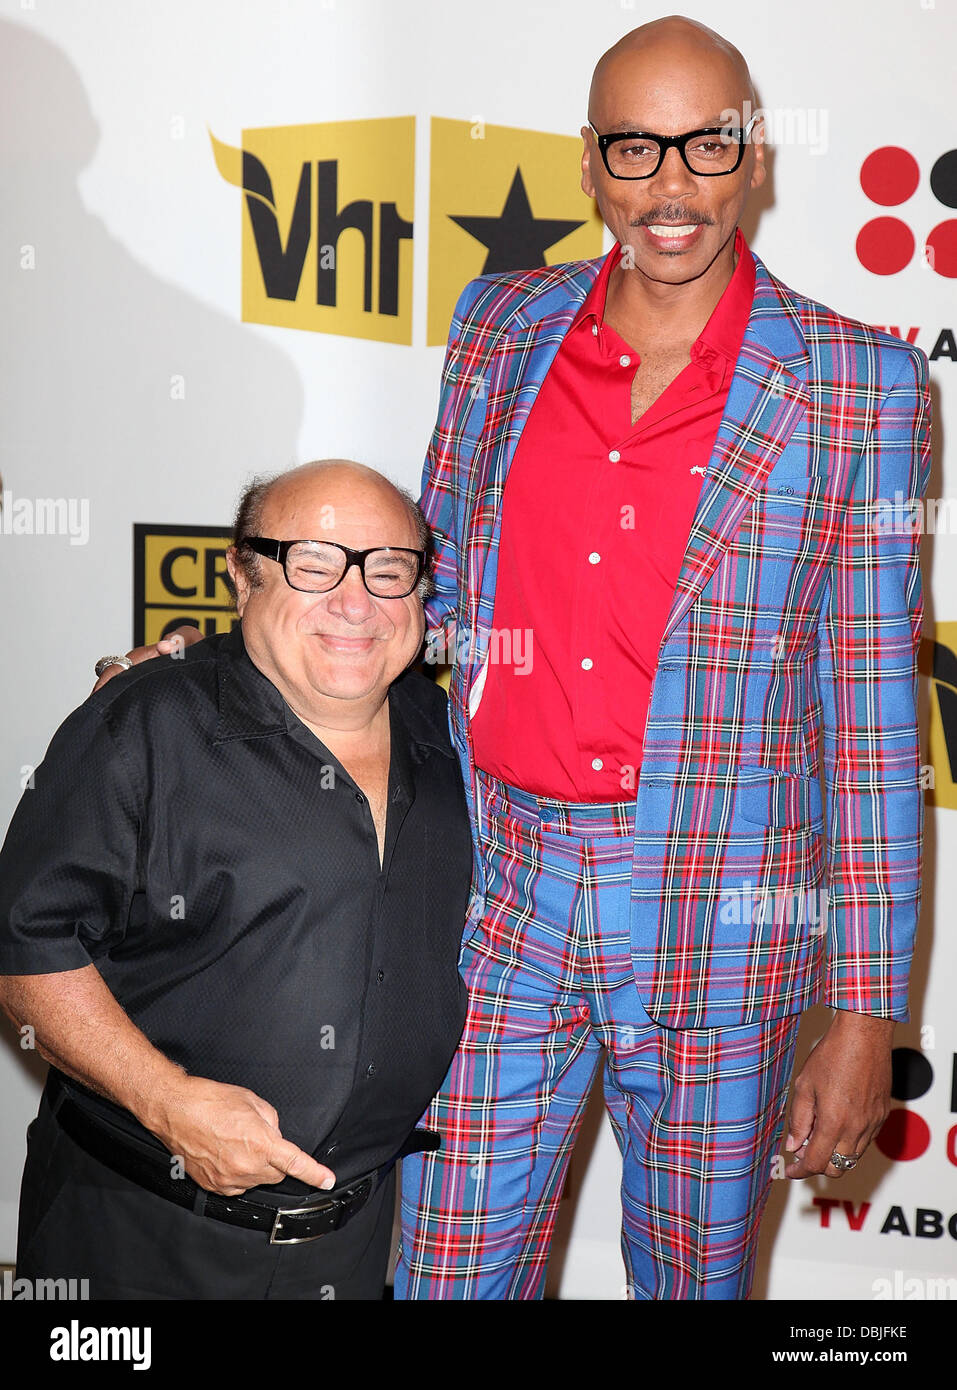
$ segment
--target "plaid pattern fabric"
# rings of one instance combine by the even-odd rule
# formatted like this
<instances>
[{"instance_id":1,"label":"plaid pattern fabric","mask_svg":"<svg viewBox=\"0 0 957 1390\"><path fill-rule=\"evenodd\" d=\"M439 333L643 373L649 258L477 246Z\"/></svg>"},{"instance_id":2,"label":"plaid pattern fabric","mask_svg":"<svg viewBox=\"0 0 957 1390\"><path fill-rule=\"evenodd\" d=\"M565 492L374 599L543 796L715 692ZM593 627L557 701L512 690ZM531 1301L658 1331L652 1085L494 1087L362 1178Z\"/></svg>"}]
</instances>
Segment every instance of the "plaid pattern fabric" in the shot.
<instances>
[{"instance_id":1,"label":"plaid pattern fabric","mask_svg":"<svg viewBox=\"0 0 957 1390\"><path fill-rule=\"evenodd\" d=\"M740 1025L794 1013L821 999L836 1007L903 1019L918 910L922 819L916 703L916 654L923 611L916 534L881 526L881 504L923 496L930 468L928 364L923 352L790 291L757 259L754 303L689 538L659 654L638 781L630 923L634 976L651 1017L673 1027ZM423 505L437 535L437 590L428 607L434 645L454 661L449 715L473 819L475 880L465 937L478 926L484 910L483 821L468 726L490 660L507 659L509 636L492 631L502 493L515 445L542 380L601 265L597 260L472 281L456 306L443 373L439 413L424 472ZM811 921L786 906L789 897L815 900Z\"/></svg>"},{"instance_id":2,"label":"plaid pattern fabric","mask_svg":"<svg viewBox=\"0 0 957 1390\"><path fill-rule=\"evenodd\" d=\"M536 1299L542 1294L549 1245L568 1162L602 1047L606 1048L605 1097L623 1159L623 1294L638 1299L739 1299L749 1294L759 1224L773 1172L800 1015L717 1030L671 1030L651 1021L635 991L629 927L634 805L569 806L517 792L479 774L485 829L486 910L462 957L471 1004L460 1049L425 1121L444 1135L438 1154L404 1159L402 1233L395 1297L409 1299Z\"/></svg>"}]
</instances>

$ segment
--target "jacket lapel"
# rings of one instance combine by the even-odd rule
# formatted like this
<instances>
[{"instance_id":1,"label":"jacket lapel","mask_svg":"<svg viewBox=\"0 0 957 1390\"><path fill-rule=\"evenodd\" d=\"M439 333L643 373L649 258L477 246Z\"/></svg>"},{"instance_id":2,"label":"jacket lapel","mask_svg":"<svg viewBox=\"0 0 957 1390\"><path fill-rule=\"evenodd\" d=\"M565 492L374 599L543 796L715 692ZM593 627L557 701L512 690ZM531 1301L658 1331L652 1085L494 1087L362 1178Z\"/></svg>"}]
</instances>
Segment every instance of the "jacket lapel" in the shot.
<instances>
[{"instance_id":1,"label":"jacket lapel","mask_svg":"<svg viewBox=\"0 0 957 1390\"><path fill-rule=\"evenodd\" d=\"M666 640L706 585L725 554L745 516L764 489L770 473L812 401L806 380L810 358L786 289L771 276L757 256L754 302L733 376L726 405L696 509L662 640Z\"/></svg>"},{"instance_id":2,"label":"jacket lapel","mask_svg":"<svg viewBox=\"0 0 957 1390\"><path fill-rule=\"evenodd\" d=\"M517 299L515 312L506 316L481 358L470 353L470 389L486 402L482 421L470 421L470 429L481 429L481 442L471 460L464 533L468 540L468 592L477 598L480 626L491 627L496 566L487 564L490 549L497 546L501 523L501 506L507 474L529 413L564 338L599 271L601 259L559 266L531 297ZM481 321L495 313L495 305L482 306L478 301L472 310ZM492 285L489 292L491 299L497 287Z\"/></svg>"}]
</instances>

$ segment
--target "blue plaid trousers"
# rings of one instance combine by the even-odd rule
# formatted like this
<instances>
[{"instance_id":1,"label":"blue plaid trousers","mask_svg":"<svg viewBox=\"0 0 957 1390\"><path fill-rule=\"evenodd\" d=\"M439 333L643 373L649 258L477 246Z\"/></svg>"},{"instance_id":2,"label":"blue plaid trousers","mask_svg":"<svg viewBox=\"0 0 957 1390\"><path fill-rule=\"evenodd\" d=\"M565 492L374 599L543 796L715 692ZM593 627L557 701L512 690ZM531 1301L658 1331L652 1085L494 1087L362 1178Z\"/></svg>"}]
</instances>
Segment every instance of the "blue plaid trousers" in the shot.
<instances>
[{"instance_id":1,"label":"blue plaid trousers","mask_svg":"<svg viewBox=\"0 0 957 1390\"><path fill-rule=\"evenodd\" d=\"M542 1297L550 1242L569 1159L593 1080L604 1049L604 1097L622 1159L622 1246L628 1294L635 1299L744 1299L750 1294L759 1227L780 1142L800 1014L751 1025L710 1029L667 1029L646 1014L636 989L630 954L629 914L635 802L578 806L537 797L478 774L486 815L485 855L488 884L485 914L463 948L461 967L471 1002L460 1047L423 1122L442 1133L440 1152L403 1161L402 1230L394 1293L397 1299L534 1299Z\"/></svg>"}]
</instances>

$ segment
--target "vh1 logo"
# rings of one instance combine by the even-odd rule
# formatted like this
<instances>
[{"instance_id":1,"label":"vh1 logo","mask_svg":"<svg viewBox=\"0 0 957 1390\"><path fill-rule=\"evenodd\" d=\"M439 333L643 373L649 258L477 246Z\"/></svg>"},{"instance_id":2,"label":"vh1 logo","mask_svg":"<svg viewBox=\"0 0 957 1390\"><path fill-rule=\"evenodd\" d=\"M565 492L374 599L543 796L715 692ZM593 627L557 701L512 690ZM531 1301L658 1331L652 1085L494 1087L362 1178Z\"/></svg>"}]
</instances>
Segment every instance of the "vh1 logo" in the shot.
<instances>
[{"instance_id":1,"label":"vh1 logo","mask_svg":"<svg viewBox=\"0 0 957 1390\"><path fill-rule=\"evenodd\" d=\"M414 116L244 130L241 149L229 146L210 136L220 176L243 192L242 253L242 319L246 321L409 345L412 341L413 242L415 120ZM602 248L602 225L594 203L580 191L580 140L564 135L434 118L431 127L427 344L444 345L454 304L466 282L481 274L535 269L565 261L599 256Z\"/></svg>"},{"instance_id":2,"label":"vh1 logo","mask_svg":"<svg viewBox=\"0 0 957 1390\"><path fill-rule=\"evenodd\" d=\"M211 136L217 168L226 181L242 189L246 206L242 234L242 317L244 321L406 344L412 342L412 211L414 200L414 117L244 130L242 150L227 146Z\"/></svg>"}]
</instances>

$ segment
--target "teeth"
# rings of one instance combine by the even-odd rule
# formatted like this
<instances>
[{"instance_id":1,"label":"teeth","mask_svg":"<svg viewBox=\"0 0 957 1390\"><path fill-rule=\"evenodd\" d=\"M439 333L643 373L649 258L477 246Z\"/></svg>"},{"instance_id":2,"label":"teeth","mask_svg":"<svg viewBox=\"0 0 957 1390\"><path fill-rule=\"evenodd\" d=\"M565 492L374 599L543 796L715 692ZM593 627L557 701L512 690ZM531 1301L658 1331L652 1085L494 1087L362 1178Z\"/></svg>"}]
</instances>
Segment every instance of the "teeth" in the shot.
<instances>
[{"instance_id":1,"label":"teeth","mask_svg":"<svg viewBox=\"0 0 957 1390\"><path fill-rule=\"evenodd\" d=\"M676 238L686 236L696 230L696 224L687 224L680 226L673 226L653 225L649 226L649 230L655 235L668 238Z\"/></svg>"}]
</instances>

